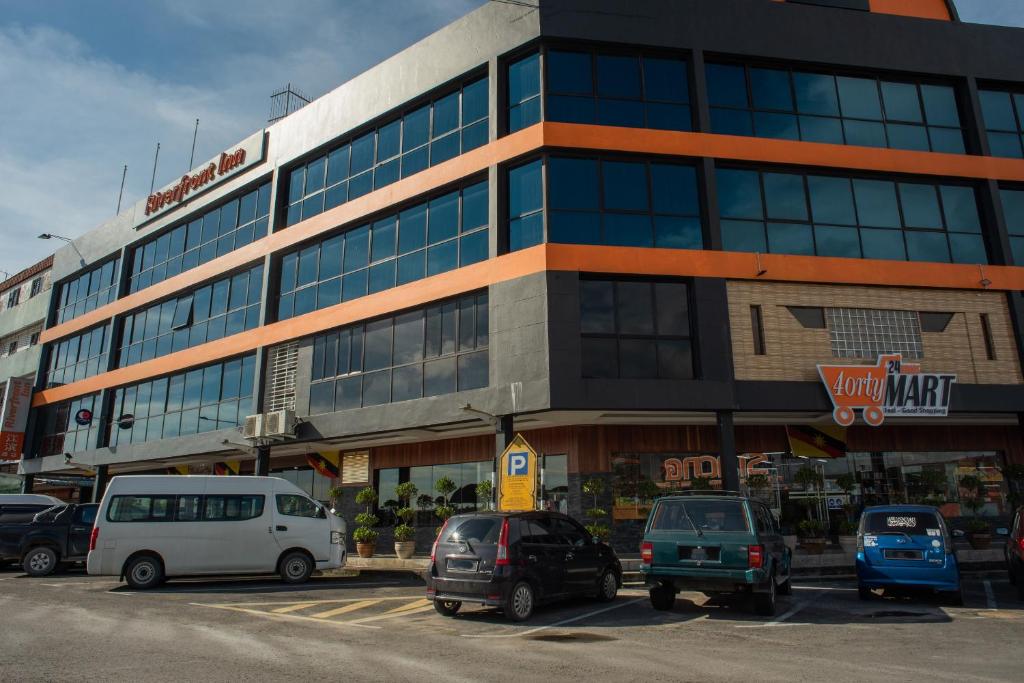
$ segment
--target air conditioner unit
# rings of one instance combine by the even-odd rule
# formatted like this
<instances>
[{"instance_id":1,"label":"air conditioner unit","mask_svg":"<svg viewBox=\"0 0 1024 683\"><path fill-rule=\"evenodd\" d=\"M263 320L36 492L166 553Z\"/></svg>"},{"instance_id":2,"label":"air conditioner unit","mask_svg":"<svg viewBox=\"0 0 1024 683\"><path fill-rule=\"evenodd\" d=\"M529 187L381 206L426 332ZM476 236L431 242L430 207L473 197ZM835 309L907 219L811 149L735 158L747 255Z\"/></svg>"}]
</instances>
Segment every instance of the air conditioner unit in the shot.
<instances>
[{"instance_id":1,"label":"air conditioner unit","mask_svg":"<svg viewBox=\"0 0 1024 683\"><path fill-rule=\"evenodd\" d=\"M264 416L260 414L254 415L246 416L241 431L242 437L246 439L256 439L263 436L264 422Z\"/></svg>"},{"instance_id":2,"label":"air conditioner unit","mask_svg":"<svg viewBox=\"0 0 1024 683\"><path fill-rule=\"evenodd\" d=\"M291 438L295 436L294 431L296 420L294 410L286 409L268 413L263 416L263 432L262 436L268 437Z\"/></svg>"}]
</instances>

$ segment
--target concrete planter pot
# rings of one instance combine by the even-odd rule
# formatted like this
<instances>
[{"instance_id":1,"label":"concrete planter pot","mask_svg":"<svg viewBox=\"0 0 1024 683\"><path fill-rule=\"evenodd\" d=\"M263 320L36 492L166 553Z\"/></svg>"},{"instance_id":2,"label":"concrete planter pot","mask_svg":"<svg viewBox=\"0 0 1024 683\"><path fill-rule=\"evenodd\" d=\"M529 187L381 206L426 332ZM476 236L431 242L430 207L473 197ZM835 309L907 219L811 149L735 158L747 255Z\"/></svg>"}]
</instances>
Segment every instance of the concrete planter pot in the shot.
<instances>
[{"instance_id":1,"label":"concrete planter pot","mask_svg":"<svg viewBox=\"0 0 1024 683\"><path fill-rule=\"evenodd\" d=\"M857 545L857 537L854 535L840 535L838 538L838 542L844 553L852 555L856 553Z\"/></svg>"},{"instance_id":2,"label":"concrete planter pot","mask_svg":"<svg viewBox=\"0 0 1024 683\"><path fill-rule=\"evenodd\" d=\"M807 554L814 555L819 555L823 554L826 546L826 540L823 538L804 538L800 540L800 546Z\"/></svg>"},{"instance_id":3,"label":"concrete planter pot","mask_svg":"<svg viewBox=\"0 0 1024 683\"><path fill-rule=\"evenodd\" d=\"M394 544L396 555L401 559L408 559L412 557L415 551L416 544L414 540L408 541L396 541Z\"/></svg>"},{"instance_id":4,"label":"concrete planter pot","mask_svg":"<svg viewBox=\"0 0 1024 683\"><path fill-rule=\"evenodd\" d=\"M356 546L357 552L359 557L364 558L369 558L373 556L375 549L375 543L357 543Z\"/></svg>"}]
</instances>

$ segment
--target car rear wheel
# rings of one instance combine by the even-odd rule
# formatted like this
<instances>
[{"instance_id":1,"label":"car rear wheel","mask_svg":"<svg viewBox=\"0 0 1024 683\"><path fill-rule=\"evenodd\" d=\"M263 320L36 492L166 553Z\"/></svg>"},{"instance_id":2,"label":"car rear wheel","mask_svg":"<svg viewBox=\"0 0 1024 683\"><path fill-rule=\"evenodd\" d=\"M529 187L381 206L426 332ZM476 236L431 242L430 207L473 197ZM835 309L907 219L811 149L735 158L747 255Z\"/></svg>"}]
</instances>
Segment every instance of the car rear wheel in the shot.
<instances>
[{"instance_id":1,"label":"car rear wheel","mask_svg":"<svg viewBox=\"0 0 1024 683\"><path fill-rule=\"evenodd\" d=\"M524 581L520 581L513 588L505 602L504 609L505 616L510 620L520 622L529 619L533 612L535 601L533 588L530 584Z\"/></svg>"},{"instance_id":2,"label":"car rear wheel","mask_svg":"<svg viewBox=\"0 0 1024 683\"><path fill-rule=\"evenodd\" d=\"M151 555L142 555L131 560L124 572L126 581L130 588L142 590L153 588L163 582L163 569L159 560Z\"/></svg>"},{"instance_id":3,"label":"car rear wheel","mask_svg":"<svg viewBox=\"0 0 1024 683\"><path fill-rule=\"evenodd\" d=\"M279 573L284 582L290 584L299 584L304 583L309 579L314 569L313 561L305 554L301 552L292 552L281 559Z\"/></svg>"},{"instance_id":4,"label":"car rear wheel","mask_svg":"<svg viewBox=\"0 0 1024 683\"><path fill-rule=\"evenodd\" d=\"M874 597L871 589L866 586L862 584L858 584L858 596L860 600L865 601L869 601Z\"/></svg>"},{"instance_id":5,"label":"car rear wheel","mask_svg":"<svg viewBox=\"0 0 1024 683\"><path fill-rule=\"evenodd\" d=\"M652 606L655 610L662 611L667 611L672 609L674 605L676 597L673 589L667 586L660 585L650 589L649 595Z\"/></svg>"},{"instance_id":6,"label":"car rear wheel","mask_svg":"<svg viewBox=\"0 0 1024 683\"><path fill-rule=\"evenodd\" d=\"M609 569L603 573L598 584L597 599L602 602L611 602L616 598L618 589L618 581L614 572Z\"/></svg>"},{"instance_id":7,"label":"car rear wheel","mask_svg":"<svg viewBox=\"0 0 1024 683\"><path fill-rule=\"evenodd\" d=\"M25 572L31 576L37 577L46 576L54 572L58 563L58 557L56 551L48 547L37 547L29 550L25 555L23 559L22 566Z\"/></svg>"},{"instance_id":8,"label":"car rear wheel","mask_svg":"<svg viewBox=\"0 0 1024 683\"><path fill-rule=\"evenodd\" d=\"M768 587L766 591L754 593L754 607L757 614L763 616L774 616L776 612L776 593L777 589L775 581L775 575L770 575L768 582Z\"/></svg>"},{"instance_id":9,"label":"car rear wheel","mask_svg":"<svg viewBox=\"0 0 1024 683\"><path fill-rule=\"evenodd\" d=\"M454 617L460 609L462 605L462 601L438 600L434 599L433 603L434 609L440 614L447 617Z\"/></svg>"}]
</instances>

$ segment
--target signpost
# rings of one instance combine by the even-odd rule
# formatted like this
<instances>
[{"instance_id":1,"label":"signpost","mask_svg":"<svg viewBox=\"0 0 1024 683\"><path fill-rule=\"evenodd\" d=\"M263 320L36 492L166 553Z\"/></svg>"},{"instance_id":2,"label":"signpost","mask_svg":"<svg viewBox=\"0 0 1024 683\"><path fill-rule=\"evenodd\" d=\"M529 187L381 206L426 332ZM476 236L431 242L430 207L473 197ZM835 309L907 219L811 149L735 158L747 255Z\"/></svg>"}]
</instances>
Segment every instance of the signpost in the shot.
<instances>
[{"instance_id":1,"label":"signpost","mask_svg":"<svg viewBox=\"0 0 1024 683\"><path fill-rule=\"evenodd\" d=\"M528 511L537 509L537 491L538 457L536 452L521 435L517 434L499 458L498 511Z\"/></svg>"},{"instance_id":2,"label":"signpost","mask_svg":"<svg viewBox=\"0 0 1024 683\"><path fill-rule=\"evenodd\" d=\"M10 378L5 385L0 385L2 392L0 396L0 461L15 461L20 459L24 447L26 426L29 412L32 389L32 380L20 378Z\"/></svg>"}]
</instances>

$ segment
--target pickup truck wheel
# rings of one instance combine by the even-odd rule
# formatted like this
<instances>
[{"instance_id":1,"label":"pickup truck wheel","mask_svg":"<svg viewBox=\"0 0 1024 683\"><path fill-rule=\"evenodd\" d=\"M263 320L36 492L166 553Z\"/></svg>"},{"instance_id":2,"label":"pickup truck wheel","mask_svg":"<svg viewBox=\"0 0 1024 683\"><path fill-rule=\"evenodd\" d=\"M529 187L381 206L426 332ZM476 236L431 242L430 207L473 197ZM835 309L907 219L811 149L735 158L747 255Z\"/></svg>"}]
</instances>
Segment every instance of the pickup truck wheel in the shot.
<instances>
[{"instance_id":1,"label":"pickup truck wheel","mask_svg":"<svg viewBox=\"0 0 1024 683\"><path fill-rule=\"evenodd\" d=\"M447 617L454 617L460 609L462 605L462 601L438 600L434 599L433 603L434 609L440 614Z\"/></svg>"},{"instance_id":2,"label":"pickup truck wheel","mask_svg":"<svg viewBox=\"0 0 1024 683\"><path fill-rule=\"evenodd\" d=\"M163 567L159 559L152 555L141 555L131 560L126 567L124 573L125 579L129 587L139 590L152 589L164 581Z\"/></svg>"},{"instance_id":3,"label":"pickup truck wheel","mask_svg":"<svg viewBox=\"0 0 1024 683\"><path fill-rule=\"evenodd\" d=\"M766 591L762 592L756 592L754 595L754 602L755 612L761 616L774 616L776 612L776 593L777 589L775 581L775 575L770 575L768 582L768 587Z\"/></svg>"},{"instance_id":4,"label":"pickup truck wheel","mask_svg":"<svg viewBox=\"0 0 1024 683\"><path fill-rule=\"evenodd\" d=\"M674 590L672 588L662 585L651 588L649 593L652 606L655 610L662 611L668 611L673 608L676 598Z\"/></svg>"},{"instance_id":5,"label":"pickup truck wheel","mask_svg":"<svg viewBox=\"0 0 1024 683\"><path fill-rule=\"evenodd\" d=\"M58 557L56 551L48 547L37 547L29 550L25 555L23 559L22 566L25 572L31 576L37 577L46 576L54 572L58 563Z\"/></svg>"}]
</instances>

